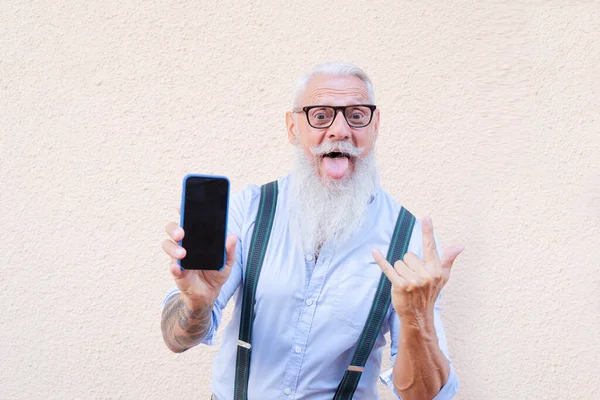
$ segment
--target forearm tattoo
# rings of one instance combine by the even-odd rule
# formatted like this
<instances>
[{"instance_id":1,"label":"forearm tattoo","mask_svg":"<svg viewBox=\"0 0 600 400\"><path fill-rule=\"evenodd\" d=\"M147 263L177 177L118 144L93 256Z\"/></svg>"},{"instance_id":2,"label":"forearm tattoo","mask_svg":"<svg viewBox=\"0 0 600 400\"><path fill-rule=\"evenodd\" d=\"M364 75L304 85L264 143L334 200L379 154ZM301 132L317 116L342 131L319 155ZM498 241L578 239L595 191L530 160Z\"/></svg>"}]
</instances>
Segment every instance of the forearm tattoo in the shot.
<instances>
[{"instance_id":1,"label":"forearm tattoo","mask_svg":"<svg viewBox=\"0 0 600 400\"><path fill-rule=\"evenodd\" d=\"M208 305L196 310L191 310L184 302L178 294L168 301L163 311L161 325L163 336L168 339L172 338L178 346L185 350L195 345L206 336L210 327L212 305ZM183 332L183 334L174 334L176 324Z\"/></svg>"}]
</instances>

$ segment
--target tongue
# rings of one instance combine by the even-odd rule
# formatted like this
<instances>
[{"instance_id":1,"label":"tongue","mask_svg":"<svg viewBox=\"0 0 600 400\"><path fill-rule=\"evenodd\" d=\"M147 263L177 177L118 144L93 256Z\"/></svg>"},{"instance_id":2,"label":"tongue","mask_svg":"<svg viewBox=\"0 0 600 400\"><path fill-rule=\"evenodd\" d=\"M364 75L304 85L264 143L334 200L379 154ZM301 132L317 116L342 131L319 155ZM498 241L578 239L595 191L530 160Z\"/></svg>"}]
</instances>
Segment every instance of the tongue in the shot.
<instances>
[{"instance_id":1,"label":"tongue","mask_svg":"<svg viewBox=\"0 0 600 400\"><path fill-rule=\"evenodd\" d=\"M328 157L323 157L322 163L328 176L333 179L340 179L344 177L348 171L349 163L348 157L344 156L339 156L334 158Z\"/></svg>"}]
</instances>

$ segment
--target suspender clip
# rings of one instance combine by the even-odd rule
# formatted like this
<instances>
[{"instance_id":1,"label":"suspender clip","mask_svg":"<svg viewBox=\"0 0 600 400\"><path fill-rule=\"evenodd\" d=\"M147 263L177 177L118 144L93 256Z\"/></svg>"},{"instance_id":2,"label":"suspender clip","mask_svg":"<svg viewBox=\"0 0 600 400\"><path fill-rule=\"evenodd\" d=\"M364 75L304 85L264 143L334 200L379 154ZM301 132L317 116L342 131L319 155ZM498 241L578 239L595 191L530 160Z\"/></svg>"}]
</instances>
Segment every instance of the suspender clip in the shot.
<instances>
[{"instance_id":1,"label":"suspender clip","mask_svg":"<svg viewBox=\"0 0 600 400\"><path fill-rule=\"evenodd\" d=\"M349 371L356 372L360 372L360 373L364 372L364 367L351 365L346 369Z\"/></svg>"}]
</instances>

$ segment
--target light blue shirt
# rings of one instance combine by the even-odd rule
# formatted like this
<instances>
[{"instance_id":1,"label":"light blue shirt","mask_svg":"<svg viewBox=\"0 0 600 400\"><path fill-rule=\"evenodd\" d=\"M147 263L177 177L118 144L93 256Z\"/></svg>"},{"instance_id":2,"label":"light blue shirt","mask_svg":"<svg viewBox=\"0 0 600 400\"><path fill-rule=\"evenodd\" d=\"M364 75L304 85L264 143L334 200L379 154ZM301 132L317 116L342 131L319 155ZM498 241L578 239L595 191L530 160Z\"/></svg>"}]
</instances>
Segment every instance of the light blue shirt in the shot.
<instances>
[{"instance_id":1,"label":"light blue shirt","mask_svg":"<svg viewBox=\"0 0 600 400\"><path fill-rule=\"evenodd\" d=\"M303 254L301 246L291 237L288 214L289 176L279 180L279 192L276 214L269 243L257 288L248 394L248 400L281 399L331 400L353 356L360 333L367 318L381 273L380 269L371 256L371 249L378 248L386 255L400 206L387 192L380 188L371 200L364 223L344 245L323 244L317 261L312 254ZM231 322L224 329L223 342L213 362L212 381L213 394L220 400L233 399L234 381L241 308L241 287L260 197L260 186L248 186L230 199L228 230L239 238L237 245L237 258L228 281L223 286L213 309L211 329L202 343L214 345L224 309L231 297L235 295L235 306ZM384 335L391 331L391 360L395 360L400 329L400 321L391 305L361 377L354 399L378 399L376 382L379 377L392 391L391 369L380 374L383 347L387 344ZM435 399L450 399L458 389L458 379L450 363L450 377ZM441 319L438 299L435 308L435 324L440 348L448 359L446 338ZM422 257L422 238L420 221L416 221L408 250ZM165 301L178 291L174 289L168 295Z\"/></svg>"}]
</instances>

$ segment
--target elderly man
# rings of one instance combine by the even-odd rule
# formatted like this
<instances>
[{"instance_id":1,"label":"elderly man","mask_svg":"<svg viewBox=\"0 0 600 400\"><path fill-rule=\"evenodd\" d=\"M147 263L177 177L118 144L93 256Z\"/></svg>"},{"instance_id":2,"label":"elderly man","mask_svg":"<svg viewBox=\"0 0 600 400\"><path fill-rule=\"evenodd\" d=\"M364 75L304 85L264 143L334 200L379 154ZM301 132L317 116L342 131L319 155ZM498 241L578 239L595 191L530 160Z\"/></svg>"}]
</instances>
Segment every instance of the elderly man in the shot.
<instances>
[{"instance_id":1,"label":"elderly man","mask_svg":"<svg viewBox=\"0 0 600 400\"><path fill-rule=\"evenodd\" d=\"M229 214L226 263L222 271L180 270L176 260L185 257L185 250L176 244L184 237L184 230L172 221L165 227L170 238L163 243L163 249L171 258L170 271L177 286L165 298L162 319L162 334L167 345L173 352L182 352L200 343L214 344L224 308L235 293L236 299L232 321L225 328L221 347L214 360L212 377L213 397L220 400L239 399L378 399L376 383L379 376L401 399L449 399L457 392L458 379L449 361L446 340L438 305L440 291L448 279L453 262L463 249L460 245L449 247L442 253L436 244L431 219L427 217L409 226L402 258L391 265L381 252L390 248L401 206L380 186L373 151L379 128L380 114L374 103L372 83L362 70L350 64L328 63L316 67L299 81L293 110L286 114L288 140L296 147L297 166L291 174L277 181L276 207L269 239L252 303L251 339L241 340L240 325L249 325L242 311L243 296L248 296L246 269L261 196L261 187L249 186L231 198ZM385 305L380 326L372 327L374 297L380 298L380 282L391 286L391 303ZM382 351L389 330L393 368L380 374ZM365 347L369 339L366 324L374 330L371 347ZM366 352L362 364L356 361L361 351ZM239 361L247 354L247 363Z\"/></svg>"}]
</instances>

